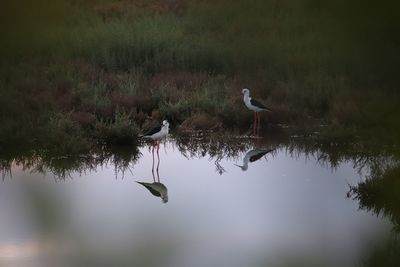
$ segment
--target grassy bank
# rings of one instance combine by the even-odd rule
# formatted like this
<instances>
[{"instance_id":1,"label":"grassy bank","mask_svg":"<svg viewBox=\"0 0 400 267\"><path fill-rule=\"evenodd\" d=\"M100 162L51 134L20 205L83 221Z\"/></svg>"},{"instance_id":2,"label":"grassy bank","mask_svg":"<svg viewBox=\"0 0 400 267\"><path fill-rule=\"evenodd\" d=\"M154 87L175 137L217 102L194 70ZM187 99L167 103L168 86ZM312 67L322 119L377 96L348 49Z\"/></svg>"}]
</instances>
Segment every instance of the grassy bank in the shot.
<instances>
[{"instance_id":1,"label":"grassy bank","mask_svg":"<svg viewBox=\"0 0 400 267\"><path fill-rule=\"evenodd\" d=\"M123 144L132 142L139 131L164 118L169 119L174 127L193 129L248 129L253 115L243 107L239 91L246 86L275 111L262 119L264 125L279 124L300 125L305 128L316 123L329 125L327 132L353 135L372 130L376 132L398 131L399 97L398 89L400 57L396 48L400 41L397 34L398 20L394 13L396 4L389 0L378 4L358 1L350 4L344 1L328 1L323 4L313 0L291 1L200 1L194 0L80 1L66 0L48 1L42 0L32 4L28 1L7 4L1 11L0 119L1 123L0 143L3 150L11 144L25 146L32 142L50 143L47 135L65 141L65 149L76 141L81 147L102 143Z\"/></svg>"}]
</instances>

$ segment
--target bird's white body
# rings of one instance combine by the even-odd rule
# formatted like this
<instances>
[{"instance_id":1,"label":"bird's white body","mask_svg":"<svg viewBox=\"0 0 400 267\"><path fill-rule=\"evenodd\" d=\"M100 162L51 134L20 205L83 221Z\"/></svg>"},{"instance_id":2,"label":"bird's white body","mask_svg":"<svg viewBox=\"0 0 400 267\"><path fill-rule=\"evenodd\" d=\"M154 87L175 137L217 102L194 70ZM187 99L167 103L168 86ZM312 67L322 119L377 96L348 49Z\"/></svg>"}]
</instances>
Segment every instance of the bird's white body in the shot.
<instances>
[{"instance_id":1,"label":"bird's white body","mask_svg":"<svg viewBox=\"0 0 400 267\"><path fill-rule=\"evenodd\" d=\"M242 90L243 98L244 103L248 109L255 112L268 111L270 111L266 108L265 108L262 106L253 105L252 102L252 98L250 97L250 93L249 89L246 89L246 88Z\"/></svg>"},{"instance_id":2,"label":"bird's white body","mask_svg":"<svg viewBox=\"0 0 400 267\"><path fill-rule=\"evenodd\" d=\"M158 132L154 134L149 136L144 136L147 137L153 140L160 140L166 137L167 136L169 131L168 126L162 126L161 131Z\"/></svg>"},{"instance_id":3,"label":"bird's white body","mask_svg":"<svg viewBox=\"0 0 400 267\"><path fill-rule=\"evenodd\" d=\"M156 130L154 129L147 134L146 134L142 137L148 138L154 140L160 140L164 138L168 135L169 131L169 124L167 120L164 120L162 125L161 128Z\"/></svg>"}]
</instances>

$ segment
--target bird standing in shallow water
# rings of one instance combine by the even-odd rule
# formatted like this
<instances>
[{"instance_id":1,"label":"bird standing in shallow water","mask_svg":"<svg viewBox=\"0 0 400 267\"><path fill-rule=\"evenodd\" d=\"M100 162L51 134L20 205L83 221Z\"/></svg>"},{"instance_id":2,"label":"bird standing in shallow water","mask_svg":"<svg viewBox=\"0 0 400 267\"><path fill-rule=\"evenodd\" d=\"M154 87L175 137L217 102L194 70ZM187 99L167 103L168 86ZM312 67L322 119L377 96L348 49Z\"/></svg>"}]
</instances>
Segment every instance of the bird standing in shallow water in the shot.
<instances>
[{"instance_id":1,"label":"bird standing in shallow water","mask_svg":"<svg viewBox=\"0 0 400 267\"><path fill-rule=\"evenodd\" d=\"M151 139L151 140L155 141L155 142L154 146L156 145L157 145L157 149L159 149L159 144L161 139L165 138L168 134L169 130L169 124L167 120L164 120L161 126L156 127L145 133L142 137ZM154 147L153 148L154 151Z\"/></svg>"},{"instance_id":2,"label":"bird standing in shallow water","mask_svg":"<svg viewBox=\"0 0 400 267\"><path fill-rule=\"evenodd\" d=\"M263 104L256 100L250 97L250 93L249 89L245 88L242 91L244 104L245 104L248 109L254 112L253 129L253 130L255 134L257 129L258 131L260 127L260 116L259 112L266 111L271 112L271 109L270 109Z\"/></svg>"}]
</instances>

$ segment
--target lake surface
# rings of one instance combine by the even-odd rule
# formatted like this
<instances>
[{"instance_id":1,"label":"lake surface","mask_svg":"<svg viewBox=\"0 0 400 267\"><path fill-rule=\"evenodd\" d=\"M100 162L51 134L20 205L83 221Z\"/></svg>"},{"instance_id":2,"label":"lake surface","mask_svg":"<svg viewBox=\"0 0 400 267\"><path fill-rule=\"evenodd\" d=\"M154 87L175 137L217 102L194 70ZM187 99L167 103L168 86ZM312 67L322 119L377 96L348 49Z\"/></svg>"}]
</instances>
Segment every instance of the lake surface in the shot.
<instances>
[{"instance_id":1,"label":"lake surface","mask_svg":"<svg viewBox=\"0 0 400 267\"><path fill-rule=\"evenodd\" d=\"M147 144L142 145L132 161L119 165L115 155L106 160L96 161L100 156L93 154L94 163L71 167L63 175L37 160L13 162L0 187L0 266L169 266L174 267L239 266L359 266L374 247L384 243L392 234L392 225L389 219L361 209L358 201L348 196L350 187L364 181L371 171L370 167L358 168L353 160L344 158L333 163L325 159L318 150L312 152L284 145L274 145L262 140L238 140L232 150L228 144L191 139L181 143L172 139L160 145L159 154ZM165 203L139 182L152 183L157 180L167 188L168 201ZM275 149L256 160L256 149ZM246 159L253 158L246 164Z\"/></svg>"}]
</instances>

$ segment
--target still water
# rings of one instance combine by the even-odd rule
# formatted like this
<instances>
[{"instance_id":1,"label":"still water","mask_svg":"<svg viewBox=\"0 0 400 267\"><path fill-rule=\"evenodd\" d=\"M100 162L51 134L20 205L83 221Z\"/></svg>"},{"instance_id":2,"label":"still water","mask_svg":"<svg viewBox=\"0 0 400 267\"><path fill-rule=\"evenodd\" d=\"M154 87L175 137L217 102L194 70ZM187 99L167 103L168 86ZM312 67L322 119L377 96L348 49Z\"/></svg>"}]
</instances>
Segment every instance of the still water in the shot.
<instances>
[{"instance_id":1,"label":"still water","mask_svg":"<svg viewBox=\"0 0 400 267\"><path fill-rule=\"evenodd\" d=\"M122 168L113 159L68 169L68 174L61 176L51 168L35 163L14 162L0 186L0 266L165 266L178 267L231 266L360 266L369 251L385 241L391 234L392 226L388 219L360 209L358 201L348 197L349 187L363 181L370 171L368 167L355 169L354 161L346 158L333 164L322 160L320 155L290 148L286 145L272 145L267 142L238 141L235 149L230 149L229 144L221 148L199 142L193 148L191 140L179 143L173 139L160 145L159 153L144 143L132 160ZM155 182L160 186L155 188L148 188ZM157 189L161 190L161 197L155 196ZM257 151L265 154L257 156Z\"/></svg>"}]
</instances>

